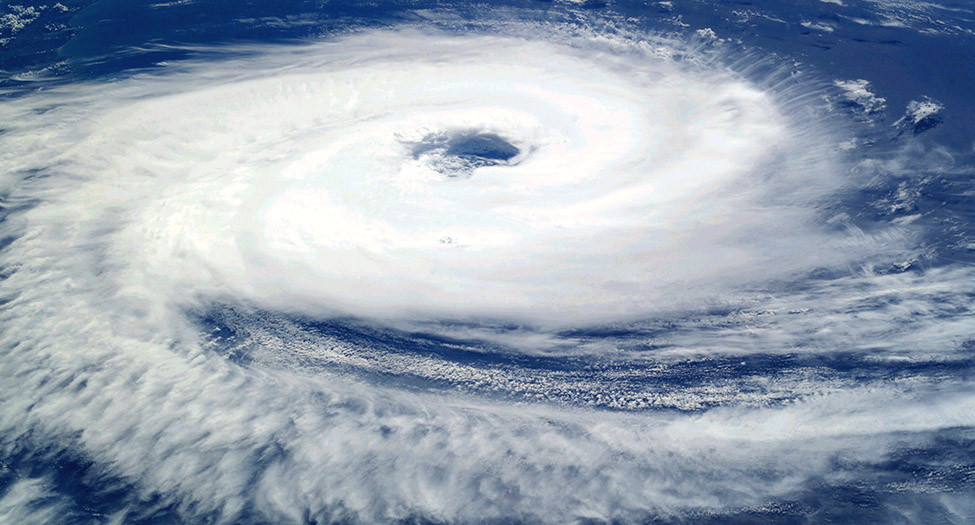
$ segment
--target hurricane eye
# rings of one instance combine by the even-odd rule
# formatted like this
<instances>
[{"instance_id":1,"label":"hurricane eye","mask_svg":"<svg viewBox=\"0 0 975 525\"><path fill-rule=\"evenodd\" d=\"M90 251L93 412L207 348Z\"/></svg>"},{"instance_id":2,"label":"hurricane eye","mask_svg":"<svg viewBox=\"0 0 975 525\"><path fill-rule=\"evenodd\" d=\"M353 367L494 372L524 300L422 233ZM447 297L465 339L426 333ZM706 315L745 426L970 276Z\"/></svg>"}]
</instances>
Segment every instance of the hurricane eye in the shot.
<instances>
[{"instance_id":1,"label":"hurricane eye","mask_svg":"<svg viewBox=\"0 0 975 525\"><path fill-rule=\"evenodd\" d=\"M469 178L475 169L488 166L512 165L522 151L509 140L496 133L474 129L427 134L421 141L407 143L413 159L420 161L432 169L450 178Z\"/></svg>"},{"instance_id":2,"label":"hurricane eye","mask_svg":"<svg viewBox=\"0 0 975 525\"><path fill-rule=\"evenodd\" d=\"M450 138L447 143L446 154L464 158L468 158L488 162L506 162L519 154L519 149L503 138L494 134L493 133L462 133Z\"/></svg>"}]
</instances>

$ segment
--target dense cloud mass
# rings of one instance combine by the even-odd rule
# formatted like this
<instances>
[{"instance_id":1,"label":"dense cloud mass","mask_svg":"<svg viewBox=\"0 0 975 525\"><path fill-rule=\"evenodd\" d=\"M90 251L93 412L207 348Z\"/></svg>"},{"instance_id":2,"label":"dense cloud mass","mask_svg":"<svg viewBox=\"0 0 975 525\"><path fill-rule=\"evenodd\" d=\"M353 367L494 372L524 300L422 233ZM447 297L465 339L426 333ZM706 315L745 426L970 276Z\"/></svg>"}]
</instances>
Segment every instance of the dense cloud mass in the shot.
<instances>
[{"instance_id":1,"label":"dense cloud mass","mask_svg":"<svg viewBox=\"0 0 975 525\"><path fill-rule=\"evenodd\" d=\"M137 521L166 515L180 521L367 522L417 519L436 522L702 519L815 512L807 497L878 486L885 517L929 512L950 520L972 515L972 347L975 266L935 258L920 183L913 174L926 169L950 189L964 175L945 150L927 149L911 140L944 109L935 99L914 100L896 125L905 137L887 147L869 120L887 107L865 79L830 79L778 57L744 51L709 34L661 35L610 22L565 24L507 21L454 30L429 24L351 31L315 42L193 49L197 57L114 78L63 84L5 100L0 108L3 214L0 400L0 445L11 465L40 465L5 482L0 514L97 521ZM85 514L83 498L97 501L104 514ZM68 486L103 487L81 497Z\"/></svg>"}]
</instances>

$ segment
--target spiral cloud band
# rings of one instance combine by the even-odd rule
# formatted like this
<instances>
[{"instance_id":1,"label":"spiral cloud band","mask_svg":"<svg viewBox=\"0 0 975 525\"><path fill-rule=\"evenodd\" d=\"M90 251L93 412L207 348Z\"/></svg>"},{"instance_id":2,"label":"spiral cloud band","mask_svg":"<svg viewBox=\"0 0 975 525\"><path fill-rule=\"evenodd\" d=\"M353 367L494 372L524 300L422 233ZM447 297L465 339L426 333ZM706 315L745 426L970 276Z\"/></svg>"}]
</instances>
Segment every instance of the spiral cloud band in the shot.
<instances>
[{"instance_id":1,"label":"spiral cloud band","mask_svg":"<svg viewBox=\"0 0 975 525\"><path fill-rule=\"evenodd\" d=\"M845 157L856 133L831 104L836 89L772 62L723 50L716 43L573 27L511 24L502 31L459 33L427 29L365 30L321 42L261 49L200 50L204 57L111 81L63 86L18 98L1 106L4 202L1 419L5 455L63 454L130 493L113 511L135 520L150 500L184 519L301 521L644 519L747 508L863 474L907 447L923 447L945 429L975 426L969 380L940 375L937 363L956 361L972 318L956 315L974 292L969 268L943 268L919 275L870 270L911 250L911 223L858 229L836 202L873 173ZM821 374L839 352L865 351L863 381ZM48 473L10 488L0 506L46 488ZM919 361L911 371L890 368L905 358ZM758 361L771 363L774 374L749 370ZM945 495L946 508L963 504Z\"/></svg>"},{"instance_id":2,"label":"spiral cloud band","mask_svg":"<svg viewBox=\"0 0 975 525\"><path fill-rule=\"evenodd\" d=\"M92 118L92 131L64 160L84 178L91 173L126 174L87 183L77 197L82 205L95 201L123 215L125 226L106 240L119 260L133 262L129 282L156 283L147 300L181 290L242 295L267 305L381 315L507 315L569 318L632 315L665 306L678 291L722 282L750 267L764 278L821 265L834 242L808 225L808 207L789 201L789 192L839 182L829 156L814 148L820 123L790 122L766 93L731 74L694 71L622 41L623 50L602 49L610 44L571 41L561 45L501 37L430 37L417 33L389 32L352 37L296 52L303 64L273 75L167 93ZM174 89L170 83L144 89Z\"/></svg>"}]
</instances>

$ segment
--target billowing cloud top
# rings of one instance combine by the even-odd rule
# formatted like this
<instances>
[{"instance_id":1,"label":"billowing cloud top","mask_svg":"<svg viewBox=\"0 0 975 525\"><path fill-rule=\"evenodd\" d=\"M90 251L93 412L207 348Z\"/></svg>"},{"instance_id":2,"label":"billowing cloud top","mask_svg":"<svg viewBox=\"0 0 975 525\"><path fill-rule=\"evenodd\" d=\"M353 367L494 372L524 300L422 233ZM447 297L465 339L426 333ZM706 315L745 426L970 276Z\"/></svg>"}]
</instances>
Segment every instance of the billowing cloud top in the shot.
<instances>
[{"instance_id":1,"label":"billowing cloud top","mask_svg":"<svg viewBox=\"0 0 975 525\"><path fill-rule=\"evenodd\" d=\"M0 426L7 455L32 450L68 450L135 494L120 504L123 517L152 495L187 519L336 520L627 519L744 507L805 490L823 476L851 476L835 460L873 466L949 427L975 425L969 382L929 371L889 375L898 359L953 363L974 323L960 312L975 287L969 267L943 267L921 274L879 270L914 252L911 220L858 227L840 203L890 165L850 160L855 127L828 104L842 95L830 82L800 81L785 68L706 43L613 31L512 24L500 30L459 34L417 29L362 31L315 44L230 50L112 81L72 84L13 99L1 106L5 237ZM841 350L873 364L857 381L836 371ZM836 83L871 112L884 103L858 83ZM0 506L38 490L51 490L42 478L14 484Z\"/></svg>"}]
</instances>

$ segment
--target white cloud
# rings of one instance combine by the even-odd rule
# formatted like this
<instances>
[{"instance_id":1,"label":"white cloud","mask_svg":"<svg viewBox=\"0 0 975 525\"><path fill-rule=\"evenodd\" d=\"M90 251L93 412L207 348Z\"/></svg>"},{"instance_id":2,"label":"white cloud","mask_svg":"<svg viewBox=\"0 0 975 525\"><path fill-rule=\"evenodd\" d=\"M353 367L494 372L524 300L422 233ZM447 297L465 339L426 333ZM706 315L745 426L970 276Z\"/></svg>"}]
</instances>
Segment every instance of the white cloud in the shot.
<instances>
[{"instance_id":1,"label":"white cloud","mask_svg":"<svg viewBox=\"0 0 975 525\"><path fill-rule=\"evenodd\" d=\"M8 523L52 523L81 518L69 500L55 491L51 485L50 480L40 477L17 478L9 482L0 493L0 519Z\"/></svg>"},{"instance_id":2,"label":"white cloud","mask_svg":"<svg viewBox=\"0 0 975 525\"><path fill-rule=\"evenodd\" d=\"M940 113L945 108L941 103L928 97L926 97L921 100L913 100L908 103L905 113L894 125L906 124L915 126L926 119L931 119Z\"/></svg>"},{"instance_id":3,"label":"white cloud","mask_svg":"<svg viewBox=\"0 0 975 525\"><path fill-rule=\"evenodd\" d=\"M832 25L824 23L805 21L801 22L802 26L812 30L816 30L824 32L833 32L834 28Z\"/></svg>"},{"instance_id":4,"label":"white cloud","mask_svg":"<svg viewBox=\"0 0 975 525\"><path fill-rule=\"evenodd\" d=\"M334 43L240 50L242 57L190 62L111 83L83 83L41 91L0 105L3 192L10 214L0 227L14 241L1 253L3 306L0 310L0 443L7 452L30 446L73 450L147 496L158 495L184 516L239 521L245 509L277 522L345 513L369 522L419 516L461 522L520 516L558 523L580 518L635 520L693 510L741 508L795 493L825 475L855 476L835 469L839 455L872 465L944 428L974 425L969 384L918 377L852 384L795 369L767 394L733 396L713 383L671 394L669 407L723 406L700 413L594 411L573 405L580 397L614 394L557 374L493 373L433 358L413 360L316 335L278 320L294 312L323 317L339 311L407 325L454 316L526 320L535 330L517 341L555 347L567 340L548 328L676 314L695 330L668 332L661 358L833 351L885 344L887 359L919 350L932 359L952 359L972 324L965 315L945 322L939 309L967 309L971 270L884 275L868 266L908 251L911 225L864 232L846 218L822 225L823 204L858 176L836 151L849 134L810 102L823 92L777 79L748 79L677 40L644 35L634 39L530 28L511 36L418 36L415 32L365 32ZM447 180L407 146L435 132L490 130L522 149L516 165L478 168L469 179ZM253 311L245 344L257 348L254 366L240 366L213 351L188 312L216 303ZM522 393L569 392L554 404L498 401L462 393L404 391L343 372L341 368L485 385L484 390ZM845 276L770 296L766 284L800 278L816 267ZM0 500L13 516L45 484L24 480ZM709 326L703 309L736 301L749 306ZM680 64L664 57L692 53ZM879 299L885 306L857 311Z\"/></svg>"},{"instance_id":5,"label":"white cloud","mask_svg":"<svg viewBox=\"0 0 975 525\"><path fill-rule=\"evenodd\" d=\"M865 114L874 114L883 112L886 107L886 99L878 96L872 92L869 80L857 79L855 80L837 80L833 83L843 91L843 97L849 102L853 104Z\"/></svg>"}]
</instances>

